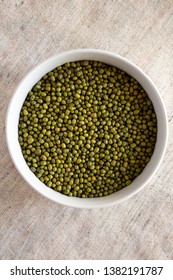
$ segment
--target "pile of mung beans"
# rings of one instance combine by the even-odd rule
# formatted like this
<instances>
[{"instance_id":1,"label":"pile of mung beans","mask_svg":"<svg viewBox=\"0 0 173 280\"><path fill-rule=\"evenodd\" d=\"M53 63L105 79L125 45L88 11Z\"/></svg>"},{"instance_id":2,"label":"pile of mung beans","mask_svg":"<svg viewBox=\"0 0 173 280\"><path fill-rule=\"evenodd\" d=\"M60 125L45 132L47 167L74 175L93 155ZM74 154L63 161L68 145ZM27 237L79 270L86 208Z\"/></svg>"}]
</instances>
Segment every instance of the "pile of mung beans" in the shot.
<instances>
[{"instance_id":1,"label":"pile of mung beans","mask_svg":"<svg viewBox=\"0 0 173 280\"><path fill-rule=\"evenodd\" d=\"M34 86L28 94L21 109L18 128L19 140L24 158L31 171L47 186L65 195L84 198L89 198L106 196L118 191L127 186L140 174L150 160L155 147L157 132L157 121L153 106L146 92L136 80L125 72L113 66L94 61L76 61L59 66L44 76Z\"/></svg>"}]
</instances>

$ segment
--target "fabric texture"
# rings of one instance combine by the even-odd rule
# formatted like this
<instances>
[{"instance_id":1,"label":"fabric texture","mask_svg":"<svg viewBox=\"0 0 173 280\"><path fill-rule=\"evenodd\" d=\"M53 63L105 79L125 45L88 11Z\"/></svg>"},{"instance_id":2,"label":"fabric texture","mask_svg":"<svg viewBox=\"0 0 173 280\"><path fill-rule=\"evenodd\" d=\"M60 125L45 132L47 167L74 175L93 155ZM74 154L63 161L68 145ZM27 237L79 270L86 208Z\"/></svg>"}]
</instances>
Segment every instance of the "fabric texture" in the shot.
<instances>
[{"instance_id":1,"label":"fabric texture","mask_svg":"<svg viewBox=\"0 0 173 280\"><path fill-rule=\"evenodd\" d=\"M0 235L0 259L7 259L160 259L173 259L173 138L173 96L172 92L173 84L173 4L172 0L163 1L136 0L60 0L56 1L12 0L1 0L0 12L2 21L1 26L1 36L0 53L1 57L0 132L0 219L1 226ZM5 116L10 99L16 87L22 78L35 66L49 57L60 52L77 48L94 48L112 51L129 59L143 69L151 78L161 93L167 110L169 125L169 136L168 147L161 166L150 183L139 193L127 201L109 208L89 210L71 208L57 204L43 197L32 189L21 177L16 170L8 153L5 137Z\"/></svg>"}]
</instances>

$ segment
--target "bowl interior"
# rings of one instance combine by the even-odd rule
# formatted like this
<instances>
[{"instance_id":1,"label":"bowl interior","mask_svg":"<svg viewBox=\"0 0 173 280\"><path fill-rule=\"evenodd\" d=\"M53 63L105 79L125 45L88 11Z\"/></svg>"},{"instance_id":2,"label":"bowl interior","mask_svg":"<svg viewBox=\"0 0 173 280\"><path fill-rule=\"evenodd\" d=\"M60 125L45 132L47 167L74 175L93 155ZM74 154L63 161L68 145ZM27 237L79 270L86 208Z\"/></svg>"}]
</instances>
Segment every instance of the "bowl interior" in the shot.
<instances>
[{"instance_id":1,"label":"bowl interior","mask_svg":"<svg viewBox=\"0 0 173 280\"><path fill-rule=\"evenodd\" d=\"M165 151L167 139L167 120L164 105L158 91L150 79L146 75L146 74L135 65L126 59L118 55L106 51L87 49L83 49L79 50L75 50L61 53L52 57L39 65L26 75L22 81L21 81L13 95L8 108L6 126L6 135L8 148L12 159L18 171L21 175L32 187L43 195L59 203L74 207L85 208L106 207L122 201L130 197L143 188L146 183L150 180L157 170L163 157ZM45 74L54 69L54 68L67 62L77 61L78 60L93 60L102 62L117 67L126 72L137 80L146 91L154 106L157 118L157 128L158 126L157 139L155 149L151 159L143 171L132 183L132 184L117 192L101 198L88 198L84 199L80 198L66 196L51 189L44 185L30 170L23 157L20 145L18 141L18 125L20 112L24 101L28 93L31 89Z\"/></svg>"}]
</instances>

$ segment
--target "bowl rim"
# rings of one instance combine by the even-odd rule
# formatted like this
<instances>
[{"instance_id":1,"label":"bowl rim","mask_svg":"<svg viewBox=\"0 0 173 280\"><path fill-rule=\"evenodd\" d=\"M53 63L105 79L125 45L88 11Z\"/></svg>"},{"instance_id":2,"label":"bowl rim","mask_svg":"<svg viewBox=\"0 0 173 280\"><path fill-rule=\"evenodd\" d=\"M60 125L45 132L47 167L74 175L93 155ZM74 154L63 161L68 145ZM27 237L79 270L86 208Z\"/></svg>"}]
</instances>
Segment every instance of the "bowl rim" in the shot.
<instances>
[{"instance_id":1,"label":"bowl rim","mask_svg":"<svg viewBox=\"0 0 173 280\"><path fill-rule=\"evenodd\" d=\"M60 204L77 208L101 208L111 206L124 201L128 199L139 192L153 177L157 171L163 159L166 149L168 138L168 123L166 111L162 98L158 90L150 78L146 75L144 71L135 64L126 58L120 55L113 52L97 49L73 49L65 52L61 52L48 58L42 62L37 65L28 72L19 83L14 92L10 100L7 111L6 116L6 123L5 127L6 141L9 153L14 164L19 173L30 186L35 190L47 198L56 202ZM21 87L30 77L34 73L46 67L51 65L51 70L47 70L45 74L52 70L59 65L61 65L64 63L57 64L57 59L61 60L65 57L71 56L73 57L84 54L92 56L98 55L108 57L111 59L117 60L121 64L126 65L128 69L133 69L136 75L142 78L145 78L146 81L156 94L161 106L162 112L161 111L164 131L163 135L162 143L162 147L160 151L159 158L153 168L152 172L141 185L132 190L128 193L124 193L124 191L127 187L121 190L106 197L90 198L84 198L86 199L79 198L69 197L62 194L58 193L58 200L57 195L53 195L34 186L29 177L24 173L22 169L23 167L19 165L17 157L13 148L13 141L10 136L10 128L12 128L11 123L15 98L19 92ZM108 199L116 193L116 199ZM113 63L116 67L122 69L118 64ZM123 193L123 196L118 197L117 193ZM23 98L23 103L25 99L27 94ZM41 182L38 178L34 175L35 178ZM50 190L49 188L42 183L46 188ZM70 61L77 61L77 60L71 59ZM123 69L122 70L128 73L129 72ZM104 61L96 59L96 61ZM78 60L85 60L84 58ZM136 81L138 79L135 77ZM52 190L54 193L56 191ZM155 150L153 154L154 156ZM67 197L64 199L62 198Z\"/></svg>"}]
</instances>

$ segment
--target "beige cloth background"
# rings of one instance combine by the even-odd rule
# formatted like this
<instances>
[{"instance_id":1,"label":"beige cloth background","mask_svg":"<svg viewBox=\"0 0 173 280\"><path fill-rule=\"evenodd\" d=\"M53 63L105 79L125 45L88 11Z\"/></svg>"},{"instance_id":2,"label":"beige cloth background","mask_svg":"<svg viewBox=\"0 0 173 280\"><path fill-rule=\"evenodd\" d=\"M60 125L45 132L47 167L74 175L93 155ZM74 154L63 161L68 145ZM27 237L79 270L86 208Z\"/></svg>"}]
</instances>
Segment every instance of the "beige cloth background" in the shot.
<instances>
[{"instance_id":1,"label":"beige cloth background","mask_svg":"<svg viewBox=\"0 0 173 280\"><path fill-rule=\"evenodd\" d=\"M0 259L173 259L173 120L173 0L166 0L132 0L128 1L114 0L61 0L57 1L47 0L1 0L1 52L0 131L0 217L1 221L0 240ZM169 141L167 150L162 164L154 178L143 190L128 201L107 209L82 210L65 207L50 201L38 194L25 183L16 170L9 156L5 141L5 115L9 101L18 83L30 69L50 56L66 50L76 48L98 48L115 52L131 60L144 70L151 78L160 91L166 106L169 122Z\"/></svg>"}]
</instances>

